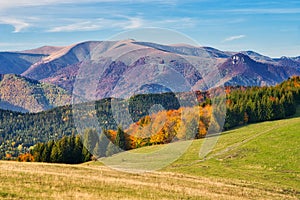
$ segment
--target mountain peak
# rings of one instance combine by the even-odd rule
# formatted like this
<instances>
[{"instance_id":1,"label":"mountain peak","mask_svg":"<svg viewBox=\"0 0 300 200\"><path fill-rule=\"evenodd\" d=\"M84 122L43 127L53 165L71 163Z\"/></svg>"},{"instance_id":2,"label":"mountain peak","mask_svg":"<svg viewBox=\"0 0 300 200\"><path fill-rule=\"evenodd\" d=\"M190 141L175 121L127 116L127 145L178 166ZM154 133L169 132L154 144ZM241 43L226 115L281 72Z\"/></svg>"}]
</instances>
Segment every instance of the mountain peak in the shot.
<instances>
[{"instance_id":1,"label":"mountain peak","mask_svg":"<svg viewBox=\"0 0 300 200\"><path fill-rule=\"evenodd\" d=\"M232 56L231 56L230 60L231 59L232 64L237 65L235 64L247 63L247 62L252 60L249 56L242 53L238 53L236 54Z\"/></svg>"},{"instance_id":2,"label":"mountain peak","mask_svg":"<svg viewBox=\"0 0 300 200\"><path fill-rule=\"evenodd\" d=\"M23 53L38 54L49 55L64 48L64 46L42 46L42 47L21 51L18 53Z\"/></svg>"}]
</instances>

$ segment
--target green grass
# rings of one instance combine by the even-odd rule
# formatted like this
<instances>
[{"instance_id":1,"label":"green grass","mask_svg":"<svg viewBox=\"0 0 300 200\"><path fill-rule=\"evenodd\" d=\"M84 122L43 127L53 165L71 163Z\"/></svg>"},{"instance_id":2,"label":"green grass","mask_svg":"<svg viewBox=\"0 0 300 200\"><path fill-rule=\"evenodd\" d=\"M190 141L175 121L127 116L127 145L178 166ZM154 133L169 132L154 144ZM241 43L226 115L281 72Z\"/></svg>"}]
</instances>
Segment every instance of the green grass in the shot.
<instances>
[{"instance_id":1,"label":"green grass","mask_svg":"<svg viewBox=\"0 0 300 200\"><path fill-rule=\"evenodd\" d=\"M189 146L188 142L179 142L166 146L162 145L147 147L116 155L113 159L103 160L113 166L122 164L128 167L148 169L162 167L156 164L158 160L167 163L173 159L169 160L168 156L173 155L176 151L185 153L173 163L164 167L157 172L137 174L113 170L98 162L91 162L78 165L67 165L36 163L0 162L0 199L137 199L300 199L300 109L298 109L297 114L289 119L253 124L241 127L222 133L213 151L207 155L205 160L199 158L199 153L203 140L195 140ZM155 158L149 159L146 166L142 166L140 156L150 152ZM184 150L188 145L188 151Z\"/></svg>"},{"instance_id":2,"label":"green grass","mask_svg":"<svg viewBox=\"0 0 300 200\"><path fill-rule=\"evenodd\" d=\"M278 191L300 197L300 113L298 108L296 115L288 119L253 124L241 127L222 133L217 143L212 152L208 154L205 160L199 158L199 151L204 140L195 140L184 154L172 164L165 167L159 171L187 174L202 177L212 177L239 182L246 183L252 187L256 187L263 188L270 191ZM141 168L147 170L147 168L155 168L157 163L169 162L168 157L172 157L175 151L178 151L185 142L172 143L168 148L161 146L153 146L134 150L129 153L123 153L113 157L104 160L106 164L124 169ZM146 166L143 166L145 160L138 158L138 153L148 153L157 151L158 153L154 159L149 159ZM167 151L160 151L165 148Z\"/></svg>"},{"instance_id":3,"label":"green grass","mask_svg":"<svg viewBox=\"0 0 300 200\"><path fill-rule=\"evenodd\" d=\"M208 155L207 160L203 161L199 160L198 156L198 152L201 145L202 141L195 141L185 155L163 170L167 171L171 171L207 177L219 177L235 180L241 180L256 183L260 187L271 190L273 188L281 188L282 192L296 195L300 198L300 122L299 111L294 118L269 122L265 122L246 126L223 133L213 151Z\"/></svg>"}]
</instances>

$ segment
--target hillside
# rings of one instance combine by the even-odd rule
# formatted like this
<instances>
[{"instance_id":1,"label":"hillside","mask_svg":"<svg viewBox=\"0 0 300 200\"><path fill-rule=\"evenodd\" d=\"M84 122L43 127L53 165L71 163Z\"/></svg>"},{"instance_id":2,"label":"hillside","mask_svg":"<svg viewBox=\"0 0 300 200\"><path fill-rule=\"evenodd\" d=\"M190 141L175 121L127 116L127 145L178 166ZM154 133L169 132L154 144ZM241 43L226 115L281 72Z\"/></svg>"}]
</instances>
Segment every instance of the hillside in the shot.
<instances>
[{"instance_id":1,"label":"hillside","mask_svg":"<svg viewBox=\"0 0 300 200\"><path fill-rule=\"evenodd\" d=\"M38 81L19 76L20 75L7 74L5 75L0 75L0 105L1 109L11 110L25 112L37 112L50 109L54 107L65 105L70 103L71 97L69 93L63 89L53 85L38 82Z\"/></svg>"},{"instance_id":2,"label":"hillside","mask_svg":"<svg viewBox=\"0 0 300 200\"><path fill-rule=\"evenodd\" d=\"M298 106L298 112L293 118L268 122L264 122L245 126L229 131L223 132L217 144L212 152L203 160L198 158L199 145L201 145L201 141L197 141L191 145L187 153L174 163L166 168L167 170L203 176L223 177L260 182L262 186L266 185L277 186L284 188L282 192L292 193L300 195L299 175L300 167L300 142L299 138L300 130L300 111ZM191 164L186 165L187 161Z\"/></svg>"},{"instance_id":3,"label":"hillside","mask_svg":"<svg viewBox=\"0 0 300 200\"><path fill-rule=\"evenodd\" d=\"M198 155L203 139L195 140L186 152L177 161L158 172L135 174L112 170L98 162L91 162L79 165L71 165L36 163L24 163L0 161L0 179L3 184L0 185L0 197L10 199L40 199L44 198L51 199L63 198L68 199L78 198L83 199L163 199L266 199L300 199L299 175L300 153L299 148L300 114L299 110L293 118L282 120L253 124L222 133L216 146L205 160L199 159ZM161 145L133 150L133 153L144 154L148 152L157 151L163 147ZM116 156L125 165L136 159L133 157L124 157L122 153ZM172 145L180 145L179 141Z\"/></svg>"},{"instance_id":4,"label":"hillside","mask_svg":"<svg viewBox=\"0 0 300 200\"><path fill-rule=\"evenodd\" d=\"M270 191L278 190L279 193L300 196L299 171L300 173L300 142L299 138L300 130L300 107L298 107L298 112L292 118L268 122L264 122L245 126L228 131L223 132L212 152L203 159L199 157L199 151L204 140L195 140L182 156L172 164L162 169L161 171L180 173L209 178L221 178L243 182L245 187L250 186L257 188L263 188ZM173 151L159 151L165 147L160 145L158 146L146 147L134 150L130 153L122 153L100 160L114 168L125 170L144 169L151 169L151 165L155 165L155 161L160 161L169 157L173 154ZM155 151L162 152L150 161L139 159L139 154L146 155ZM176 149L181 147L181 142L173 143L169 149Z\"/></svg>"},{"instance_id":5,"label":"hillside","mask_svg":"<svg viewBox=\"0 0 300 200\"><path fill-rule=\"evenodd\" d=\"M24 72L33 64L40 61L43 58L47 56L41 53L34 54L28 53L5 52L0 52L0 74L20 74Z\"/></svg>"},{"instance_id":6,"label":"hillside","mask_svg":"<svg viewBox=\"0 0 300 200\"><path fill-rule=\"evenodd\" d=\"M49 46L43 46L35 49L31 49L18 52L19 53L35 54L43 54L48 56L58 51L59 51L65 47Z\"/></svg>"},{"instance_id":7,"label":"hillside","mask_svg":"<svg viewBox=\"0 0 300 200\"><path fill-rule=\"evenodd\" d=\"M1 78L0 99L0 105L2 109L25 112L37 112L47 110L57 106L69 104L72 95L75 104L83 102L79 98L91 101L100 100L106 98L114 98L127 99L137 94L143 94L169 92L205 91L211 88L222 86L265 86L274 85L283 81L294 75L300 75L300 63L298 57L292 58L283 57L276 59L268 57L252 51L244 51L240 53L222 51L209 47L197 47L189 45L164 45L146 42L140 42L133 40L122 40L120 41L90 41L63 47L56 47L46 46L21 52L0 52L0 73L6 74ZM11 74L17 74L13 79Z\"/></svg>"},{"instance_id":8,"label":"hillside","mask_svg":"<svg viewBox=\"0 0 300 200\"><path fill-rule=\"evenodd\" d=\"M36 113L22 113L4 110L0 110L0 159L4 159L5 155L9 154L15 157L22 153L26 152L32 146L39 142L45 142L51 140L56 140L65 135L77 134L80 128L78 124L75 127L73 114L79 108L83 108L82 112L80 112L80 121L85 125L83 126L93 127L93 116L96 115L99 123L100 128L116 130L118 125L115 122L112 111L112 99L103 99L99 101L86 103L78 105L70 105L58 107L49 110ZM132 118L136 120L148 114L148 109L154 104L162 104L167 110L179 108L178 101L174 98L174 94L167 94L156 94L140 95L130 98L130 106ZM122 100L119 104L123 104Z\"/></svg>"},{"instance_id":9,"label":"hillside","mask_svg":"<svg viewBox=\"0 0 300 200\"><path fill-rule=\"evenodd\" d=\"M174 140L186 140L203 137L207 134L213 134L215 131L215 126L217 130L227 130L234 127L250 123L287 118L296 113L296 105L299 105L300 99L300 77L294 77L276 86L259 88L259 87L238 88L230 87L226 88L227 94L221 106L224 110L219 110L217 105L211 103L219 99L211 96L209 91L204 93L198 92L193 95L189 93L176 93L144 94L135 95L128 99L124 99L106 98L99 101L59 107L49 110L37 113L22 113L0 110L0 141L6 141L1 143L0 148L0 158L3 159L8 155L15 158L21 153L27 152L29 148L39 142L46 142L50 140L56 140L65 135L77 134L81 134L87 129L94 129L99 134L104 130L110 132L106 135L110 138L111 142L115 142L117 129L121 125L125 132L125 137L124 141L126 144L123 149L127 150L147 145L164 144ZM108 144L102 145L98 139L93 139L90 151L96 149L97 144L104 147L101 149L105 152Z\"/></svg>"},{"instance_id":10,"label":"hillside","mask_svg":"<svg viewBox=\"0 0 300 200\"><path fill-rule=\"evenodd\" d=\"M251 51L247 51L240 53L233 53L225 52L209 47L195 47L187 45L165 45L143 42L139 42L132 40L124 41L108 41L98 42L94 41L77 44L59 51L55 54L43 59L42 61L31 66L23 75L28 77L57 85L71 91L79 71L81 79L87 79L92 82L98 83L96 90L89 93L98 98L104 98L114 96L112 95L122 96L124 91L130 91L139 92L139 88L146 84L146 81L153 83L159 82L171 87L166 82L162 82L163 79L170 79L167 74L177 75L176 80L185 79L189 84L188 90L205 90L211 87L224 84L229 85L257 86L268 85L274 85L294 75L299 75L299 62L295 59L291 58L291 62L285 62L281 59L272 59ZM183 88L175 87L175 92L180 92ZM86 83L83 81L78 84Z\"/></svg>"},{"instance_id":11,"label":"hillside","mask_svg":"<svg viewBox=\"0 0 300 200\"><path fill-rule=\"evenodd\" d=\"M283 57L281 58L271 58L252 51L232 52L223 51L210 47L199 47L188 45L165 45L153 43L136 41L132 40L110 41L88 41L64 47L56 47L46 46L21 52L8 53L6 52L0 53L1 68L0 72L5 74L9 73L20 74L28 78L59 86L70 92L76 92L89 89L85 95L93 97L93 100L110 97L123 97L130 91L134 93L150 92L142 89L149 84L159 84L169 90L171 89L176 92L195 90L206 90L212 87L222 85L234 85L253 86L274 85L294 75L300 75L300 63L298 57L292 58ZM151 92L159 92L162 88L158 87L157 90ZM76 87L75 91L72 90Z\"/></svg>"},{"instance_id":12,"label":"hillside","mask_svg":"<svg viewBox=\"0 0 300 200\"><path fill-rule=\"evenodd\" d=\"M280 63L283 65L274 65L274 63L261 62L253 60L248 56L241 53L234 55L229 59L219 66L219 70L221 74L221 76L224 81L225 85L238 85L251 86L256 85L260 86L269 85L274 85L284 80L292 75L295 75L299 73L297 70L297 65L294 63L289 65L286 63ZM287 66L294 66L293 68L285 67ZM253 77L251 78L245 78L247 77Z\"/></svg>"}]
</instances>

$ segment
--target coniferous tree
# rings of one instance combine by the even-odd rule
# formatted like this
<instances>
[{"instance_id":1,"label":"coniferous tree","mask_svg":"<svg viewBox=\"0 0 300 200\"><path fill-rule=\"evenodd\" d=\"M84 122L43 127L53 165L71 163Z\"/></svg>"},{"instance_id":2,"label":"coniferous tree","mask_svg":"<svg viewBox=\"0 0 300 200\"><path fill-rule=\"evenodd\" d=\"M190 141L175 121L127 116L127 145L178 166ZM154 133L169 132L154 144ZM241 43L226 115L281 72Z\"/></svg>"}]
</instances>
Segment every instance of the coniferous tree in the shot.
<instances>
[{"instance_id":1,"label":"coniferous tree","mask_svg":"<svg viewBox=\"0 0 300 200\"><path fill-rule=\"evenodd\" d=\"M84 132L83 139L83 143L84 147L88 149L88 150L92 152L93 151L95 147L98 142L98 135L96 130L94 129L86 129Z\"/></svg>"},{"instance_id":2,"label":"coniferous tree","mask_svg":"<svg viewBox=\"0 0 300 200\"><path fill-rule=\"evenodd\" d=\"M44 143L40 143L36 144L32 153L34 156L35 161L39 162L43 162L42 157L42 152L44 151L45 145Z\"/></svg>"},{"instance_id":3,"label":"coniferous tree","mask_svg":"<svg viewBox=\"0 0 300 200\"><path fill-rule=\"evenodd\" d=\"M120 151L119 147L114 144L111 142L110 141L107 147L106 154L107 158L108 157L120 152Z\"/></svg>"},{"instance_id":4,"label":"coniferous tree","mask_svg":"<svg viewBox=\"0 0 300 200\"><path fill-rule=\"evenodd\" d=\"M79 135L78 134L75 138L74 145L73 153L74 157L74 163L79 163L83 162L83 158L82 153L83 145L81 139Z\"/></svg>"},{"instance_id":5,"label":"coniferous tree","mask_svg":"<svg viewBox=\"0 0 300 200\"><path fill-rule=\"evenodd\" d=\"M54 163L58 163L60 162L59 157L60 156L59 153L59 146L58 148L57 143L55 143L52 148L50 156L50 162Z\"/></svg>"},{"instance_id":6,"label":"coniferous tree","mask_svg":"<svg viewBox=\"0 0 300 200\"><path fill-rule=\"evenodd\" d=\"M45 147L42 153L41 158L42 158L41 161L44 162L50 162L50 158L52 149L54 144L54 141L53 140L49 141L46 145L45 143Z\"/></svg>"},{"instance_id":7,"label":"coniferous tree","mask_svg":"<svg viewBox=\"0 0 300 200\"><path fill-rule=\"evenodd\" d=\"M119 127L118 128L115 141L115 145L121 149L126 150L126 143L125 132L121 129L123 128Z\"/></svg>"},{"instance_id":8,"label":"coniferous tree","mask_svg":"<svg viewBox=\"0 0 300 200\"><path fill-rule=\"evenodd\" d=\"M94 151L94 156L98 157L96 158L104 157L106 156L106 152L108 145L110 141L107 136L108 134L106 130L105 131L104 129L100 135L99 140L96 145Z\"/></svg>"}]
</instances>

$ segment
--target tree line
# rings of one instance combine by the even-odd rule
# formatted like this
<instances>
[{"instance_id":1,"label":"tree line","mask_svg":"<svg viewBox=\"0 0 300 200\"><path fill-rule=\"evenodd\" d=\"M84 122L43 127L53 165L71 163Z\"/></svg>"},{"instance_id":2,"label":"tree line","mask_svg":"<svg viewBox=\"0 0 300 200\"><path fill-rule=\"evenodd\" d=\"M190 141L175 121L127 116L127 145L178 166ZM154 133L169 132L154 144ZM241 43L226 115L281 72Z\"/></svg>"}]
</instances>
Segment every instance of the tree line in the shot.
<instances>
[{"instance_id":1,"label":"tree line","mask_svg":"<svg viewBox=\"0 0 300 200\"><path fill-rule=\"evenodd\" d=\"M120 128L118 128L116 137L114 143L109 140L106 135L107 133L103 132L100 137L95 129L86 129L82 135L78 135L64 136L60 139L56 141L52 140L42 143L37 143L31 148L29 152L19 155L17 159L18 161L29 162L41 162L56 163L77 164L85 162L102 157L110 156L119 152L126 149L125 139L125 135L124 131Z\"/></svg>"},{"instance_id":2,"label":"tree line","mask_svg":"<svg viewBox=\"0 0 300 200\"><path fill-rule=\"evenodd\" d=\"M92 129L85 130L78 134L74 126L71 106L66 106L35 114L26 114L7 111L0 111L0 132L1 150L0 154L1 158L7 157L8 152L12 158L29 151L29 148L40 142L55 141L59 141L65 136L80 135L84 145L96 157L100 157L109 156L122 150L127 150L149 145L162 144L169 143L170 141L183 140L203 137L207 134L208 128L216 121L212 113L214 107L211 105L212 99L209 98L209 91L204 94L199 92L196 98L201 99L196 107L180 107L174 94L154 94L138 95L129 99L129 108L128 110L136 121L124 130L117 125L112 114L112 99L105 99L97 102L87 103L87 106L92 106L96 108L96 112L99 123L103 129L100 133ZM300 102L300 77L293 77L276 86L262 87L226 87L226 116L224 130L226 130L244 124L285 118L292 115L296 112L296 107ZM200 118L198 119L192 115L186 117L182 121L182 115L187 109L199 110ZM148 113L149 108L156 104L160 104L169 109L152 114ZM88 119L90 114L83 111L82 115ZM120 106L127 106L122 100L118 102ZM164 125L159 124L160 121L165 121ZM184 94L179 98L184 98ZM62 145L55 145L58 147Z\"/></svg>"},{"instance_id":3,"label":"tree line","mask_svg":"<svg viewBox=\"0 0 300 200\"><path fill-rule=\"evenodd\" d=\"M223 129L227 130L236 126L245 124L265 121L272 120L282 119L288 117L296 113L296 107L300 102L300 77L293 77L288 80L282 83L275 86L263 87L247 87L227 88L227 98L226 107L227 107L225 124Z\"/></svg>"}]
</instances>

